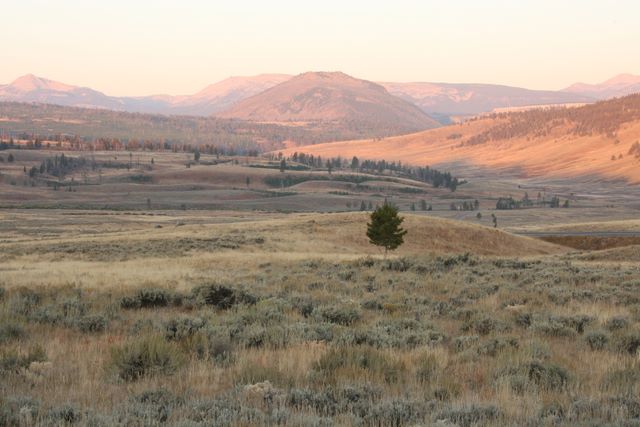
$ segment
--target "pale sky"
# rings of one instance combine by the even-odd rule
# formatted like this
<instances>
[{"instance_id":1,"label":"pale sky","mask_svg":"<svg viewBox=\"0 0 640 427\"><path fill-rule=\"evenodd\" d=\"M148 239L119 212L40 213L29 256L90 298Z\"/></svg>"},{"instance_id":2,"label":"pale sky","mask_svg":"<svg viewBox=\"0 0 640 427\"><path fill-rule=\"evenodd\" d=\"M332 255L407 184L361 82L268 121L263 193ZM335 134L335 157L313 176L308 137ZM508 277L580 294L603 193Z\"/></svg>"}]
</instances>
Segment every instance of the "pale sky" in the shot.
<instances>
[{"instance_id":1,"label":"pale sky","mask_svg":"<svg viewBox=\"0 0 640 427\"><path fill-rule=\"evenodd\" d=\"M431 0L353 1L344 0L292 1L102 0L3 0L0 17L0 83L7 83L24 74L30 73L71 84L91 87L111 95L190 94L229 76L268 73L296 74L307 71L343 71L356 77L377 81L418 81L496 83L539 89L559 89L578 81L596 83L620 73L640 74L640 2L636 0Z\"/></svg>"}]
</instances>

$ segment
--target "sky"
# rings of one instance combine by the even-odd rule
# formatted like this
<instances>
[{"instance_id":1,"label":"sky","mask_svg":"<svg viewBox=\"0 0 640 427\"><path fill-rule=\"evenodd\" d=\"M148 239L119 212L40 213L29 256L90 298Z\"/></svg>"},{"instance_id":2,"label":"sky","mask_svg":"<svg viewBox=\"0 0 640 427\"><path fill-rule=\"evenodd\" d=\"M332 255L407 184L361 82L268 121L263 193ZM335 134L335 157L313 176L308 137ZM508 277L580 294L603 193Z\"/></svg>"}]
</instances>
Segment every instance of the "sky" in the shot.
<instances>
[{"instance_id":1,"label":"sky","mask_svg":"<svg viewBox=\"0 0 640 427\"><path fill-rule=\"evenodd\" d=\"M578 81L596 83L622 73L640 74L640 3L636 0L470 0L318 1L116 0L3 0L1 26L0 83L8 83L21 75L29 73L75 85L87 86L112 95L190 94L226 77L267 73L296 74L307 71L341 71L359 78L376 81L417 81L503 84L538 89L560 89Z\"/></svg>"}]
</instances>

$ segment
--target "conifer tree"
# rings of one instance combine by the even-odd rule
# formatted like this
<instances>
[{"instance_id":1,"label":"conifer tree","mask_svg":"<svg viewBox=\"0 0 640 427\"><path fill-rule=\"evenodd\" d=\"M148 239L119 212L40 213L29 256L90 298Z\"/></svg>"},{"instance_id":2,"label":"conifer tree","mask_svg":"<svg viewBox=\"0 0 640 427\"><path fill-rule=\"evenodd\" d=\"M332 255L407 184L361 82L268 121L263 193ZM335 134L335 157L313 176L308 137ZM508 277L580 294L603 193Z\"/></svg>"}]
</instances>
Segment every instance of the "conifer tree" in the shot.
<instances>
[{"instance_id":1,"label":"conifer tree","mask_svg":"<svg viewBox=\"0 0 640 427\"><path fill-rule=\"evenodd\" d=\"M386 203L371 213L371 222L367 224L367 236L371 244L385 248L385 258L389 250L394 250L405 242L403 238L406 235L407 231L400 227L404 219L398 215L398 209L394 206Z\"/></svg>"}]
</instances>

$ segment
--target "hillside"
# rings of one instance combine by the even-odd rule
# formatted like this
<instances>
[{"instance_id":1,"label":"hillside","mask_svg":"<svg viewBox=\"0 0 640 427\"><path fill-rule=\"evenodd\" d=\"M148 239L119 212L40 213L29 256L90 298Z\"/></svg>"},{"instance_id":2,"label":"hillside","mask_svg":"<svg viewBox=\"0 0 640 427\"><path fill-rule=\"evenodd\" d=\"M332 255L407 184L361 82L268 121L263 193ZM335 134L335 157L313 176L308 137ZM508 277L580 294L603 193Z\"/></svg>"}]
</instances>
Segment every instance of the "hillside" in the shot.
<instances>
[{"instance_id":1,"label":"hillside","mask_svg":"<svg viewBox=\"0 0 640 427\"><path fill-rule=\"evenodd\" d=\"M616 97L624 96L636 93L640 93L640 76L629 74L621 74L610 79L598 84L577 83L563 90L571 93L578 94L601 100Z\"/></svg>"},{"instance_id":2,"label":"hillside","mask_svg":"<svg viewBox=\"0 0 640 427\"><path fill-rule=\"evenodd\" d=\"M214 117L166 115L128 112L91 108L83 108L46 104L32 104L12 102L0 102L0 138L31 139L36 135L40 139L56 140L61 135L76 137L83 140L91 140L99 138L130 140L142 140L157 143L201 145L205 144L233 149L236 153L251 150L265 151L279 149L289 146L306 145L339 140L375 137L389 135L390 129L382 127L370 127L360 124L334 122L316 123L309 125L292 126L287 124L261 123Z\"/></svg>"},{"instance_id":3,"label":"hillside","mask_svg":"<svg viewBox=\"0 0 640 427\"><path fill-rule=\"evenodd\" d=\"M428 114L445 121L454 116L474 115L486 112L490 112L496 109L540 105L593 102L593 98L585 95L565 92L532 90L509 86L485 84L462 84L417 82L411 83L397 83L387 82L381 84L392 94L402 98L418 106Z\"/></svg>"},{"instance_id":4,"label":"hillside","mask_svg":"<svg viewBox=\"0 0 640 427\"><path fill-rule=\"evenodd\" d=\"M306 153L328 157L341 155L372 159L398 160L412 164L428 164L450 170L462 177L473 176L486 177L491 175L544 178L549 179L578 178L585 180L622 180L640 184L640 94L601 102L577 108L540 109L522 112L497 114L456 125L424 132L378 140L365 140L330 143L305 148ZM293 149L284 152L291 154Z\"/></svg>"},{"instance_id":5,"label":"hillside","mask_svg":"<svg viewBox=\"0 0 640 427\"><path fill-rule=\"evenodd\" d=\"M367 81L354 78L339 72L311 72L299 75L262 93L244 100L222 113L219 117L234 118L262 122L340 122L356 127L374 127L378 129L385 129L387 134L410 130L419 130L437 127L438 123L412 104L390 94L380 85Z\"/></svg>"}]
</instances>

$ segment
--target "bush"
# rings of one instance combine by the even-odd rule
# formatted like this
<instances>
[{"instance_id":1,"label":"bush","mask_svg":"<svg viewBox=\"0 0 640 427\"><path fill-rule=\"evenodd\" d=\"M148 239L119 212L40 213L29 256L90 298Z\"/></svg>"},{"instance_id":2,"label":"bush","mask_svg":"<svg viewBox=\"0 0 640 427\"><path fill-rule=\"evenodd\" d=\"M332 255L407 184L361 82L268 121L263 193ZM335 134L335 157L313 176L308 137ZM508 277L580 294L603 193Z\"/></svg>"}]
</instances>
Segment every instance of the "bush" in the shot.
<instances>
[{"instance_id":1,"label":"bush","mask_svg":"<svg viewBox=\"0 0 640 427\"><path fill-rule=\"evenodd\" d=\"M616 344L618 351L627 353L632 354L637 354L640 347L640 333L635 332L623 335L618 338Z\"/></svg>"},{"instance_id":2,"label":"bush","mask_svg":"<svg viewBox=\"0 0 640 427\"><path fill-rule=\"evenodd\" d=\"M551 364L534 361L528 364L525 368L527 372L528 380L539 388L547 390L559 390L564 389L569 379L569 375L567 370L561 367Z\"/></svg>"},{"instance_id":3,"label":"bush","mask_svg":"<svg viewBox=\"0 0 640 427\"><path fill-rule=\"evenodd\" d=\"M27 354L20 354L16 352L8 352L0 354L0 372L16 372L29 367L32 362L43 362L47 360L46 353L42 347L37 346L28 350Z\"/></svg>"},{"instance_id":4,"label":"bush","mask_svg":"<svg viewBox=\"0 0 640 427\"><path fill-rule=\"evenodd\" d=\"M84 316L77 320L76 324L79 330L84 333L95 333L102 332L106 330L108 325L108 319L103 315L95 314L93 315L88 315Z\"/></svg>"},{"instance_id":5,"label":"bush","mask_svg":"<svg viewBox=\"0 0 640 427\"><path fill-rule=\"evenodd\" d=\"M165 338L168 340L181 340L192 336L205 325L205 320L199 317L183 317L172 319L165 323Z\"/></svg>"},{"instance_id":6,"label":"bush","mask_svg":"<svg viewBox=\"0 0 640 427\"><path fill-rule=\"evenodd\" d=\"M461 427L466 427L480 424L483 425L495 420L500 416L500 410L494 405L473 405L466 407L454 407L443 411L437 416L438 420L444 420L449 421Z\"/></svg>"},{"instance_id":7,"label":"bush","mask_svg":"<svg viewBox=\"0 0 640 427\"><path fill-rule=\"evenodd\" d=\"M365 417L365 422L367 425L386 426L403 426L413 423L421 425L420 423L424 418L427 411L424 404L417 402L400 399L381 402L372 408Z\"/></svg>"},{"instance_id":8,"label":"bush","mask_svg":"<svg viewBox=\"0 0 640 427\"><path fill-rule=\"evenodd\" d=\"M0 344L3 344L9 341L21 338L25 336L25 332L23 327L19 324L11 321L5 322L7 323L0 324Z\"/></svg>"},{"instance_id":9,"label":"bush","mask_svg":"<svg viewBox=\"0 0 640 427\"><path fill-rule=\"evenodd\" d=\"M128 343L118 348L112 350L111 364L120 378L126 381L134 381L144 376L158 374L168 375L174 373L183 362L183 355L176 346L159 337L152 336Z\"/></svg>"},{"instance_id":10,"label":"bush","mask_svg":"<svg viewBox=\"0 0 640 427\"><path fill-rule=\"evenodd\" d=\"M609 341L609 337L605 332L601 331L594 331L586 334L585 336L585 340L587 343L591 350L603 350L607 345Z\"/></svg>"},{"instance_id":11,"label":"bush","mask_svg":"<svg viewBox=\"0 0 640 427\"><path fill-rule=\"evenodd\" d=\"M350 326L355 322L360 319L361 315L359 311L352 307L341 307L325 306L320 309L319 313L322 319L327 322L337 324L344 326Z\"/></svg>"},{"instance_id":12,"label":"bush","mask_svg":"<svg viewBox=\"0 0 640 427\"><path fill-rule=\"evenodd\" d=\"M4 297L5 293L6 292L4 287L0 286L0 299L1 301Z\"/></svg>"},{"instance_id":13,"label":"bush","mask_svg":"<svg viewBox=\"0 0 640 427\"><path fill-rule=\"evenodd\" d=\"M156 390L148 390L130 397L126 410L129 419L127 424L144 425L156 425L162 423L166 423L174 409L182 403L181 399L176 398L171 392L162 389ZM140 420L136 424L132 420Z\"/></svg>"},{"instance_id":14,"label":"bush","mask_svg":"<svg viewBox=\"0 0 640 427\"><path fill-rule=\"evenodd\" d=\"M622 329L626 328L629 324L629 322L627 318L622 316L611 317L606 323L605 326L609 331L613 331Z\"/></svg>"},{"instance_id":15,"label":"bush","mask_svg":"<svg viewBox=\"0 0 640 427\"><path fill-rule=\"evenodd\" d=\"M10 396L5 397L0 397L0 426L21 426L36 425L41 405L40 401L27 397L18 396L18 397Z\"/></svg>"},{"instance_id":16,"label":"bush","mask_svg":"<svg viewBox=\"0 0 640 427\"><path fill-rule=\"evenodd\" d=\"M392 360L382 352L373 348L353 347L342 347L338 348L333 348L326 352L315 364L313 369L326 379L336 379L343 376L338 371L342 371L347 375L354 375L357 377L371 375L377 376L387 383L394 383L398 381L405 368L403 364Z\"/></svg>"},{"instance_id":17,"label":"bush","mask_svg":"<svg viewBox=\"0 0 640 427\"><path fill-rule=\"evenodd\" d=\"M47 424L52 425L59 425L74 424L79 422L81 418L81 414L79 410L73 406L67 404L56 408L53 408L48 411L47 418Z\"/></svg>"},{"instance_id":18,"label":"bush","mask_svg":"<svg viewBox=\"0 0 640 427\"><path fill-rule=\"evenodd\" d=\"M432 380L436 373L438 366L436 358L433 354L423 354L419 359L416 364L417 367L416 372L417 380L422 383L428 383Z\"/></svg>"},{"instance_id":19,"label":"bush","mask_svg":"<svg viewBox=\"0 0 640 427\"><path fill-rule=\"evenodd\" d=\"M216 308L225 310L239 304L254 305L258 302L256 297L243 291L236 290L222 285L204 285L198 287L193 290L194 297L203 304L213 306Z\"/></svg>"},{"instance_id":20,"label":"bush","mask_svg":"<svg viewBox=\"0 0 640 427\"><path fill-rule=\"evenodd\" d=\"M164 289L150 288L144 288L139 290L133 297L126 296L121 299L121 307L125 309L147 308L156 307L166 307L172 302L173 298L170 292Z\"/></svg>"}]
</instances>

